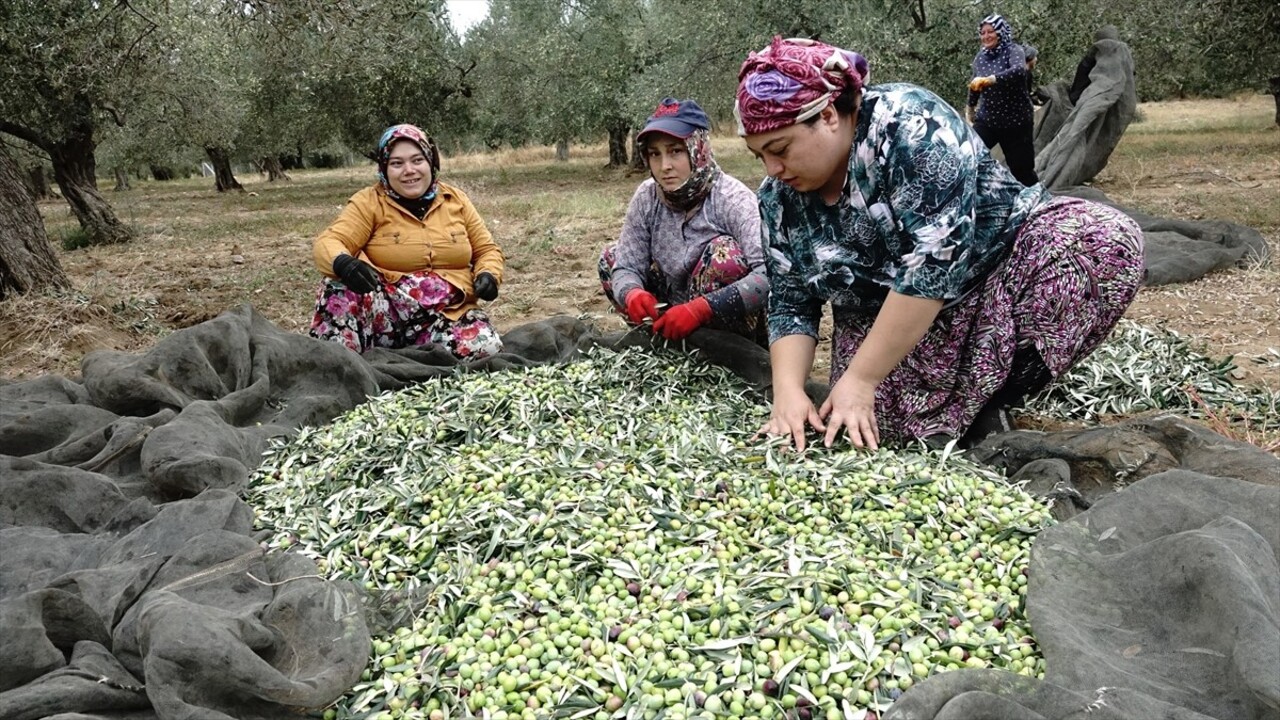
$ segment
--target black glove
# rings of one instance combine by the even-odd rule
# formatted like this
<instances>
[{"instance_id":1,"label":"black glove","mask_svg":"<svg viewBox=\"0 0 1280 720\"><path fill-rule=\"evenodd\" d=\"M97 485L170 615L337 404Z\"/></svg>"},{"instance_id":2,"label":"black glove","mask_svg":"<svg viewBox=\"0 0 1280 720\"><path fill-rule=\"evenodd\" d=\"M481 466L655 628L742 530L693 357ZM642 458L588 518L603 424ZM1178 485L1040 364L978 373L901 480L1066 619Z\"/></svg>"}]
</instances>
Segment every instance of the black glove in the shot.
<instances>
[{"instance_id":1,"label":"black glove","mask_svg":"<svg viewBox=\"0 0 1280 720\"><path fill-rule=\"evenodd\" d=\"M474 282L474 287L476 295L480 298L486 301L493 301L498 297L499 291L497 282L489 272L482 272L475 277Z\"/></svg>"},{"instance_id":2,"label":"black glove","mask_svg":"<svg viewBox=\"0 0 1280 720\"><path fill-rule=\"evenodd\" d=\"M333 261L333 270L350 290L362 295L370 293L382 285L382 277L378 271L370 265L348 254L338 254Z\"/></svg>"}]
</instances>

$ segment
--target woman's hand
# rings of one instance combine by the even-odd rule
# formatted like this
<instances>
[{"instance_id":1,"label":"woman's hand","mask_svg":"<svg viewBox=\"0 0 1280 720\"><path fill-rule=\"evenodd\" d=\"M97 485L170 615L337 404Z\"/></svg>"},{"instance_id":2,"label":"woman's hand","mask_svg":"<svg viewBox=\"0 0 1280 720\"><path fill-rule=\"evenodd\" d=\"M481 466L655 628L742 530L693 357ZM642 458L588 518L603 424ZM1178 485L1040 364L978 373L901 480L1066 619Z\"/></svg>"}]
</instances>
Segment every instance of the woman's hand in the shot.
<instances>
[{"instance_id":1,"label":"woman's hand","mask_svg":"<svg viewBox=\"0 0 1280 720\"><path fill-rule=\"evenodd\" d=\"M996 76L982 76L980 77L973 78L969 84L969 90L976 92L979 92L996 83Z\"/></svg>"},{"instance_id":2,"label":"woman's hand","mask_svg":"<svg viewBox=\"0 0 1280 720\"><path fill-rule=\"evenodd\" d=\"M812 402L804 392L775 394L769 421L762 426L756 435L790 435L796 451L803 451L806 445L806 424L821 432L825 427L819 414Z\"/></svg>"},{"instance_id":3,"label":"woman's hand","mask_svg":"<svg viewBox=\"0 0 1280 720\"><path fill-rule=\"evenodd\" d=\"M874 450L878 448L880 438L875 413L875 383L859 379L848 373L834 386L818 413L826 425L824 445L830 448L843 427L847 430L849 437L855 447Z\"/></svg>"},{"instance_id":4,"label":"woman's hand","mask_svg":"<svg viewBox=\"0 0 1280 720\"><path fill-rule=\"evenodd\" d=\"M499 290L497 282L491 274L487 272L482 272L475 276L473 283L474 290L478 298L490 302L494 300L498 297Z\"/></svg>"},{"instance_id":5,"label":"woman's hand","mask_svg":"<svg viewBox=\"0 0 1280 720\"><path fill-rule=\"evenodd\" d=\"M335 257L332 264L334 272L348 289L360 295L367 295L383 285L383 279L380 273L372 266L348 254L340 254Z\"/></svg>"},{"instance_id":6,"label":"woman's hand","mask_svg":"<svg viewBox=\"0 0 1280 720\"><path fill-rule=\"evenodd\" d=\"M632 324L639 325L649 318L656 319L660 317L657 298L651 293L639 287L630 291L624 301L625 309L629 320Z\"/></svg>"}]
</instances>

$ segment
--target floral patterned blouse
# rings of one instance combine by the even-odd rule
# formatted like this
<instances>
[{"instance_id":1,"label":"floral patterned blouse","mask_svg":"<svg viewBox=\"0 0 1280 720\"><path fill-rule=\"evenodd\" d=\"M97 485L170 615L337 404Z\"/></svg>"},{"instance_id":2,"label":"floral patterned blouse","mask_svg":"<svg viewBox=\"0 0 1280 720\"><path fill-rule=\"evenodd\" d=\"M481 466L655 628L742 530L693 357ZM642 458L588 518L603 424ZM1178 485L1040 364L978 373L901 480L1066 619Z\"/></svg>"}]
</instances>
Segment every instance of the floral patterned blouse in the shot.
<instances>
[{"instance_id":1,"label":"floral patterned blouse","mask_svg":"<svg viewBox=\"0 0 1280 720\"><path fill-rule=\"evenodd\" d=\"M909 296L939 299L951 304L973 289L1006 255L1026 217L1051 197L1040 184L1025 189L1006 168L995 161L979 138L952 107L932 92L910 84L887 84L868 87L863 95L844 191L835 205L827 205L817 193L801 193L770 177L758 189L770 285L768 324L771 342L788 335L803 334L817 338L823 303L830 299L836 323L846 314L878 311L890 289Z\"/></svg>"}]
</instances>

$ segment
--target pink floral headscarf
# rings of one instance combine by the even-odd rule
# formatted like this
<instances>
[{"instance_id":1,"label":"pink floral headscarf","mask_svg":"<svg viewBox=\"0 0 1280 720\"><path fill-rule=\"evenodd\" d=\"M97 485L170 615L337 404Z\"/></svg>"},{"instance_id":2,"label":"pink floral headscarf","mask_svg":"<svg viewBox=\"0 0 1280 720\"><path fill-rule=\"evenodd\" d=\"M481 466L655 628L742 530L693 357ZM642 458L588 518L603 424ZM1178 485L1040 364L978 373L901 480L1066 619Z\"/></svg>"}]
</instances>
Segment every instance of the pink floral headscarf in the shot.
<instances>
[{"instance_id":1,"label":"pink floral headscarf","mask_svg":"<svg viewBox=\"0 0 1280 720\"><path fill-rule=\"evenodd\" d=\"M770 46L758 52L752 52L740 68L735 115L738 120L738 132L742 136L767 132L806 120L818 114L843 91L851 88L859 92L869 80L869 63L858 53L804 38L784 39L775 35Z\"/></svg>"}]
</instances>

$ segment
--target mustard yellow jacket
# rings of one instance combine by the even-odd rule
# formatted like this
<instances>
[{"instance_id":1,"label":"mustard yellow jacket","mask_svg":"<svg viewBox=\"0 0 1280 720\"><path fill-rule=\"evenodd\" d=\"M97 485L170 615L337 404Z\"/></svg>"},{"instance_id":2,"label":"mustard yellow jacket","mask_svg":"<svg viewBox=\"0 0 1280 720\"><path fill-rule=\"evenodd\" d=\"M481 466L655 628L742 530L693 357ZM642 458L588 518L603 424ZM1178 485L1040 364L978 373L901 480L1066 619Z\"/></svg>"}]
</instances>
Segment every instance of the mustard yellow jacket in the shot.
<instances>
[{"instance_id":1,"label":"mustard yellow jacket","mask_svg":"<svg viewBox=\"0 0 1280 720\"><path fill-rule=\"evenodd\" d=\"M391 199L379 183L364 189L352 196L338 218L316 238L313 244L313 260L323 276L336 278L332 268L333 259L344 252L372 264L391 283L409 273L431 271L464 292L460 303L446 307L444 315L454 320L477 306L472 279L480 272L489 272L501 285L504 257L466 193L440 181L437 197L421 221Z\"/></svg>"}]
</instances>

